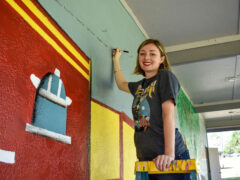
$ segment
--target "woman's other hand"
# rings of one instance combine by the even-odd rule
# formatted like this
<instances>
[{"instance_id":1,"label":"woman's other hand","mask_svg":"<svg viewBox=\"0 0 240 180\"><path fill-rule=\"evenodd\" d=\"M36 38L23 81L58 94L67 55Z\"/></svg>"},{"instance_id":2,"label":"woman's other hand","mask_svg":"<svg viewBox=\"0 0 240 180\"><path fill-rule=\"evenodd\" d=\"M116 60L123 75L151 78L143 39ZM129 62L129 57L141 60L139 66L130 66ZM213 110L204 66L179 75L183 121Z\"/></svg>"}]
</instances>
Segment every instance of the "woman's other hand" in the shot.
<instances>
[{"instance_id":1,"label":"woman's other hand","mask_svg":"<svg viewBox=\"0 0 240 180\"><path fill-rule=\"evenodd\" d=\"M155 158L153 159L153 163L154 162L156 167L161 171L165 171L167 167L168 168L169 168L172 161L174 161L174 159L175 157L171 155L170 155L162 154L164 155L159 155Z\"/></svg>"}]
</instances>

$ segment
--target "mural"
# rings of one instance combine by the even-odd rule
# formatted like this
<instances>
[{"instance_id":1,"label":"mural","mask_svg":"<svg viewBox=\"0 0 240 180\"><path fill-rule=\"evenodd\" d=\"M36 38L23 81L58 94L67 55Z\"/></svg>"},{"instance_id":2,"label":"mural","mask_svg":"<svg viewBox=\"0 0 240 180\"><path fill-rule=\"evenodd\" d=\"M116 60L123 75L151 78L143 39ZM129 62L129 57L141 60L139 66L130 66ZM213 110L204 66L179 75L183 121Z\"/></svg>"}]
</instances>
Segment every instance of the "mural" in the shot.
<instances>
[{"instance_id":1,"label":"mural","mask_svg":"<svg viewBox=\"0 0 240 180\"><path fill-rule=\"evenodd\" d=\"M42 78L44 79L41 80L33 74L31 74L31 80L36 89L37 87L32 121L32 125L28 124L26 126L26 131L27 131L45 136L61 141L68 144L71 144L71 137L66 136L66 129L67 107L73 102L70 98L66 96L64 85L60 77L60 71L57 69L55 69L54 74L49 73Z\"/></svg>"},{"instance_id":2,"label":"mural","mask_svg":"<svg viewBox=\"0 0 240 180\"><path fill-rule=\"evenodd\" d=\"M122 180L134 179L134 164L136 160L136 154L133 140L134 128L131 116L131 101L130 95L122 93L116 88L113 76L111 54L113 47L121 46L132 52L136 52L136 45L143 40L144 36L118 1L82 1L74 0L70 2L61 0L49 1L40 1L56 21L63 27L67 34L71 35L71 40L43 9L36 1L24 0L5 0L0 2L0 103L0 179L89 179ZM205 150L206 142L206 134L203 120L195 113L192 105L182 91L179 95L176 113L177 125L186 139L192 158L198 159L201 176L206 177L207 171ZM129 53L121 63L127 78L131 81L137 80L131 73L135 63L135 55ZM93 61L92 77L90 78L90 60L73 41L79 44ZM113 19L117 20L118 24L112 27ZM128 24L122 30L121 23ZM90 100L90 79L92 87ZM103 23L102 19L106 19Z\"/></svg>"},{"instance_id":3,"label":"mural","mask_svg":"<svg viewBox=\"0 0 240 180\"><path fill-rule=\"evenodd\" d=\"M177 104L178 119L180 126L180 130L182 134L185 138L189 149L191 159L196 159L199 171L201 177L205 179L208 179L208 172L207 161L206 152L207 142L206 131L204 121L195 111L195 110L191 103L182 90L179 92Z\"/></svg>"},{"instance_id":4,"label":"mural","mask_svg":"<svg viewBox=\"0 0 240 180\"><path fill-rule=\"evenodd\" d=\"M90 74L90 61L87 57L78 47L56 24L39 5L36 1L14 0L0 1L0 87L0 112L1 116L0 121L0 179L89 179L89 165L88 161L89 155L88 142L89 138L90 96L89 84Z\"/></svg>"},{"instance_id":5,"label":"mural","mask_svg":"<svg viewBox=\"0 0 240 180\"><path fill-rule=\"evenodd\" d=\"M135 163L136 159L136 152L133 140L134 128L134 123L125 113L115 110L110 107L105 105L98 101L92 98L91 107L91 179L95 180L100 178L106 180L124 180L135 179L134 168Z\"/></svg>"}]
</instances>

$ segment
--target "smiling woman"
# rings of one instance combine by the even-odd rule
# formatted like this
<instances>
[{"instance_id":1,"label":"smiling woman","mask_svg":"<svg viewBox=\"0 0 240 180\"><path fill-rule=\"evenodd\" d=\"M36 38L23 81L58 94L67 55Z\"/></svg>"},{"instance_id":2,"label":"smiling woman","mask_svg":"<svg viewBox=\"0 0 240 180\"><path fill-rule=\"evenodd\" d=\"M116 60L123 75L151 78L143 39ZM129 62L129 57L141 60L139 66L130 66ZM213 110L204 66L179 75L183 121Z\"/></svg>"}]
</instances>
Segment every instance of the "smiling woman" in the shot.
<instances>
[{"instance_id":1,"label":"smiling woman","mask_svg":"<svg viewBox=\"0 0 240 180\"><path fill-rule=\"evenodd\" d=\"M154 76L158 71L160 64L162 64L165 58L165 56L161 56L161 54L157 47L153 44L148 44L144 46L140 49L140 51L138 57L138 62L142 70L144 71L146 79L148 79Z\"/></svg>"},{"instance_id":2,"label":"smiling woman","mask_svg":"<svg viewBox=\"0 0 240 180\"><path fill-rule=\"evenodd\" d=\"M169 62L168 57L164 48L162 44L157 40L152 39L148 39L144 41L143 41L141 45L139 47L137 53L138 51L138 54L136 62L136 66L134 72L136 74L140 74L145 76L145 72L141 67L139 62L141 61L139 60L144 58L140 56L145 56L147 50L150 52L153 57L157 56L159 57L155 58L154 59L160 58L159 60L161 61L159 65L159 70L164 69L172 70ZM150 59L152 59L153 61L153 58Z\"/></svg>"},{"instance_id":3,"label":"smiling woman","mask_svg":"<svg viewBox=\"0 0 240 180\"><path fill-rule=\"evenodd\" d=\"M120 90L130 93L134 96L132 107L133 117L134 117L135 131L134 138L137 154L138 161L153 161L158 169L162 171L169 167L172 161L176 159L190 159L189 154L182 137L178 129L175 129L174 108L176 104L177 96L180 89L180 85L175 75L170 70L171 68L164 48L158 40L151 39L147 39L139 46L136 66L134 72L135 74L139 74L145 76L145 78L137 82L127 82L120 68L119 59L121 55L121 49L116 49L113 55L114 70L116 82ZM166 174L161 175L149 175L149 180L166 179L178 179L176 180L184 179L186 180L190 178L189 174L176 174L172 175Z\"/></svg>"}]
</instances>

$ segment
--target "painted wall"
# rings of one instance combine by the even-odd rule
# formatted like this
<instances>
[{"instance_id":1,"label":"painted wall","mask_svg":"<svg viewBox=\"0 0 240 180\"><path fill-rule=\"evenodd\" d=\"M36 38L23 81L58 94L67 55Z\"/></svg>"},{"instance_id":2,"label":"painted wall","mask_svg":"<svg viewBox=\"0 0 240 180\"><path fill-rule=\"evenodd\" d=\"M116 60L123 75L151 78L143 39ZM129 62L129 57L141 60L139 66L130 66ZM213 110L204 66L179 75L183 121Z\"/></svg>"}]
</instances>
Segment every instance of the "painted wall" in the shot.
<instances>
[{"instance_id":1,"label":"painted wall","mask_svg":"<svg viewBox=\"0 0 240 180\"><path fill-rule=\"evenodd\" d=\"M119 47L123 49L129 50L130 54L123 53L121 60L121 67L126 77L129 81L133 81L142 78L137 76L133 75L133 70L135 66L137 47L145 38L133 20L129 15L119 0L71 0L53 0L51 1L39 0L40 3L53 18L87 55L91 59L92 65L92 90L91 95L92 97L109 106L120 111L124 111L129 116L131 116L131 109L128 108L131 106L132 100L127 94L118 90L115 83L113 74L112 63L112 48Z\"/></svg>"},{"instance_id":2,"label":"painted wall","mask_svg":"<svg viewBox=\"0 0 240 180\"><path fill-rule=\"evenodd\" d=\"M177 116L179 125L179 129L183 136L186 138L186 142L188 146L191 158L196 159L198 163L198 168L200 172L200 176L204 179L208 179L208 175L207 158L206 154L207 140L206 128L205 127L204 121L199 114L196 113L193 106L189 100L186 96L183 91L180 91L179 96L178 94L177 109Z\"/></svg>"},{"instance_id":3,"label":"painted wall","mask_svg":"<svg viewBox=\"0 0 240 180\"><path fill-rule=\"evenodd\" d=\"M132 120L124 113L115 110L110 107L105 105L98 101L94 100L91 103L91 167L91 179L109 179L122 180L135 179L134 168L134 164L136 160L136 153L133 140L134 129L134 125Z\"/></svg>"},{"instance_id":4,"label":"painted wall","mask_svg":"<svg viewBox=\"0 0 240 180\"><path fill-rule=\"evenodd\" d=\"M141 78L132 74L135 64L137 45L145 39L138 27L119 1L105 0L56 0L48 1L40 0L38 1L47 12L66 33L70 38L66 37L80 51L78 45L91 60L91 102L89 98L88 89L89 82L87 77L78 70L48 43L19 16L5 1L1 2L1 24L0 28L2 41L0 50L1 66L1 76L0 80L2 89L0 98L15 97L6 105L12 108L4 109L6 104L1 103L4 115L0 125L4 132L0 134L1 140L0 149L16 152L16 161L15 165L1 164L0 171L13 172L9 180L17 176L22 177L36 178L46 176L51 178L56 175L53 170L57 172L57 176L68 177L72 179L126 179L135 179L133 170L136 157L133 136L134 131L130 106L133 98L129 94L119 91L115 83L112 67L112 48L120 47L131 52L127 54L123 54L120 61L123 73L128 81L135 81ZM38 141L39 137L31 134L27 137L24 130L26 121L31 123L32 109L36 90L29 80L30 74L34 72L37 76L42 77L48 72L53 72L56 67L60 69L67 95L73 99L73 103L69 107L67 113L67 135L72 136L72 145L67 145L44 138ZM206 138L205 127L203 121L194 111L193 107L182 91L179 96L176 112L176 123L180 130L186 138L192 157L200 160L199 164L202 176L206 178L206 158L205 154ZM47 154L49 161L40 160L36 154L40 149L44 149L42 155ZM29 175L19 171L23 168L29 171L30 167L32 171ZM29 148L23 148L22 144L33 149L27 157L26 152ZM17 142L16 133L24 140ZM21 104L26 98L29 103ZM35 173L41 166L46 167ZM86 71L81 63L77 64ZM25 152L19 156L17 152ZM49 171L50 162L53 166ZM91 119L89 116L91 105ZM36 164L29 167L29 163ZM23 5L20 0L15 0ZM17 109L11 112L9 109ZM19 54L25 57L20 58ZM21 165L16 163L21 161ZM51 30L46 29L47 33ZM17 103L13 103L17 99Z\"/></svg>"},{"instance_id":5,"label":"painted wall","mask_svg":"<svg viewBox=\"0 0 240 180\"><path fill-rule=\"evenodd\" d=\"M88 149L89 133L90 104L89 77L89 60L83 53L57 26L37 4L32 4L31 1L17 1L0 1L0 107L0 179L77 179L89 179ZM61 77L66 95L70 97L73 102L66 108L60 106L66 110L66 128L64 134L71 138L71 144L66 144L57 140L31 133L26 131L27 123L31 125L34 111L35 98L37 90L31 78L33 73L36 81L37 77L41 79L48 73L54 73L56 68L59 70L57 74ZM51 24L55 31L43 24L42 20ZM58 126L58 118L51 119L56 126ZM46 110L45 107L36 109L39 112ZM42 16L35 16L33 12L39 12ZM49 107L53 113L54 108ZM36 8L32 13L31 8ZM64 44L59 41L64 40ZM56 134L58 135L65 137L61 134ZM82 64L86 63L86 67Z\"/></svg>"},{"instance_id":6,"label":"painted wall","mask_svg":"<svg viewBox=\"0 0 240 180\"><path fill-rule=\"evenodd\" d=\"M123 71L129 81L133 81L141 78L132 74L136 61L136 57L137 45L145 39L143 35L132 19L119 1L105 0L101 1L95 0L73 0L69 1L63 0L48 1L40 0L40 3L64 30L81 48L91 60L92 65L91 90L91 96L93 100L91 103L91 116L90 153L90 169L91 180L100 179L134 179L134 164L136 160L135 149L133 141L134 128L124 121L131 118L131 111L130 107L132 102L132 96L118 90L115 83L112 65L112 48L119 47L130 51L130 54L123 54L120 62ZM121 112L125 113L125 118L122 118Z\"/></svg>"}]
</instances>

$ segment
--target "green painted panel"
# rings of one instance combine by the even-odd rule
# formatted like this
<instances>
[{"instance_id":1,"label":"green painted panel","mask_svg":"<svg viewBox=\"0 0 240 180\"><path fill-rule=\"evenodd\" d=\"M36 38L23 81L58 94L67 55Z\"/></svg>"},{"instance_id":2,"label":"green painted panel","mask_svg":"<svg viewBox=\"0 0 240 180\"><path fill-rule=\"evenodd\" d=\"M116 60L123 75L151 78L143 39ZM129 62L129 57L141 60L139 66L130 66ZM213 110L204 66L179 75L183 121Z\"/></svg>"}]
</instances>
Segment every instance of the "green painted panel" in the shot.
<instances>
[{"instance_id":1,"label":"green painted panel","mask_svg":"<svg viewBox=\"0 0 240 180\"><path fill-rule=\"evenodd\" d=\"M186 139L187 143L190 153L191 158L195 159L198 161L198 165L200 169L200 176L204 177L205 179L209 179L208 178L207 159L206 154L207 141L206 132L204 121L200 116L200 115L196 113L194 108L190 101L186 96L182 90L179 93L178 97L177 106L179 128L181 133Z\"/></svg>"}]
</instances>

